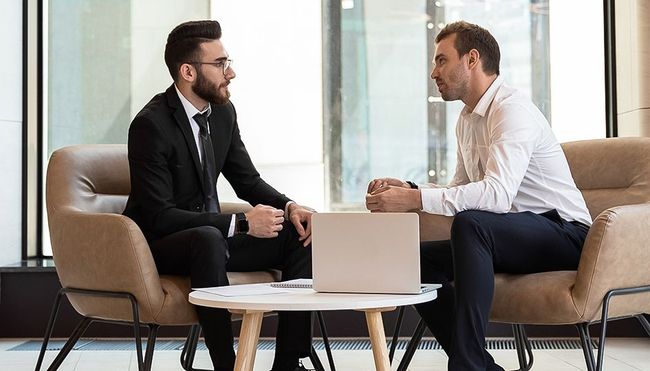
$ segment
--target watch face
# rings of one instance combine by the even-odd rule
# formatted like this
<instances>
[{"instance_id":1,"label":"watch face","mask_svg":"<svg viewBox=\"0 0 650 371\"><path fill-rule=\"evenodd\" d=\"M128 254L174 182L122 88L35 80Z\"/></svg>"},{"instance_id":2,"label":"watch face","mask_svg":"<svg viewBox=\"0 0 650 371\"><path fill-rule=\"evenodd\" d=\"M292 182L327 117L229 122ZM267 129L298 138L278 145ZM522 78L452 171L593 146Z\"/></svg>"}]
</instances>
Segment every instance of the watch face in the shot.
<instances>
[{"instance_id":1,"label":"watch face","mask_svg":"<svg viewBox=\"0 0 650 371\"><path fill-rule=\"evenodd\" d=\"M237 221L237 229L239 233L247 233L249 229L249 225L247 220L245 219L241 219Z\"/></svg>"}]
</instances>

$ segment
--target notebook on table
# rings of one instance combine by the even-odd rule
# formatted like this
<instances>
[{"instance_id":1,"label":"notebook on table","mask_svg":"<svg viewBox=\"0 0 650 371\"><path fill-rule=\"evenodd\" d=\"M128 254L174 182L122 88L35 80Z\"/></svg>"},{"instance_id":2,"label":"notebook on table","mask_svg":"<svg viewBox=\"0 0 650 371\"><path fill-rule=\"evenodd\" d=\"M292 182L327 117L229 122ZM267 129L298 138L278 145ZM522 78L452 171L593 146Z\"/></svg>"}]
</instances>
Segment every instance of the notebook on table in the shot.
<instances>
[{"instance_id":1,"label":"notebook on table","mask_svg":"<svg viewBox=\"0 0 650 371\"><path fill-rule=\"evenodd\" d=\"M317 213L312 215L312 253L313 289L319 292L348 293L417 294L435 289L438 285L421 285L420 278L419 231L419 218L417 213ZM271 284L275 287L308 288L311 280L293 280Z\"/></svg>"}]
</instances>

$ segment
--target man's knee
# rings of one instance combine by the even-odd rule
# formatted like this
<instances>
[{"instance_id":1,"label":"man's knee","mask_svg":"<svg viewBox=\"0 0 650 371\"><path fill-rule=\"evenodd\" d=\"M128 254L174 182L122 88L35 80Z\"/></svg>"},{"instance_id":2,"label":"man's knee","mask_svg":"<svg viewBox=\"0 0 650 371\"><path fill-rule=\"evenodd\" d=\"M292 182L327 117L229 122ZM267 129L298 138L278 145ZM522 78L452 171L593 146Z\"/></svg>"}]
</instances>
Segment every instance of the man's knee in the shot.
<instances>
[{"instance_id":1,"label":"man's knee","mask_svg":"<svg viewBox=\"0 0 650 371\"><path fill-rule=\"evenodd\" d=\"M285 247L292 248L290 249L295 249L303 246L303 241L299 240L300 236L298 232L292 222L285 220L282 225L282 230L278 234L278 239L284 243Z\"/></svg>"},{"instance_id":2,"label":"man's knee","mask_svg":"<svg viewBox=\"0 0 650 371\"><path fill-rule=\"evenodd\" d=\"M227 249L228 247L227 242L220 230L215 227L209 226L203 226L192 229L192 241L190 247L193 256L208 259L225 259L227 255Z\"/></svg>"},{"instance_id":3,"label":"man's knee","mask_svg":"<svg viewBox=\"0 0 650 371\"><path fill-rule=\"evenodd\" d=\"M453 240L459 237L463 237L469 234L475 233L480 229L481 225L481 219L485 217L488 212L476 210L467 210L456 214L452 223L451 230L451 239Z\"/></svg>"}]
</instances>

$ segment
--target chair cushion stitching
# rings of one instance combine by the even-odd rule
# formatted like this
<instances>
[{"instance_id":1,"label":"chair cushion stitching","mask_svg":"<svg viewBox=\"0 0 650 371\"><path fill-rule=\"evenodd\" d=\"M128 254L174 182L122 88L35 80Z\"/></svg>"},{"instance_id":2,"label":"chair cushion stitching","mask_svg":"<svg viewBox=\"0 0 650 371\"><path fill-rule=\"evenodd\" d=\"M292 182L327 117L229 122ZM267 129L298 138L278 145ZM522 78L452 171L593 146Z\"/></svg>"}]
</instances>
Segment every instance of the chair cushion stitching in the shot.
<instances>
[{"instance_id":1,"label":"chair cushion stitching","mask_svg":"<svg viewBox=\"0 0 650 371\"><path fill-rule=\"evenodd\" d=\"M591 274L586 294L585 295L585 300L584 307L580 316L584 318L592 292L593 284L596 274L595 269L598 264L600 258L602 253L602 246L609 228L610 222L612 218L612 214L608 214L605 222L605 226L604 231L598 243L597 255L591 268ZM575 301L575 298L572 294L572 300L577 309ZM577 310L579 314L581 311Z\"/></svg>"},{"instance_id":2,"label":"chair cushion stitching","mask_svg":"<svg viewBox=\"0 0 650 371\"><path fill-rule=\"evenodd\" d=\"M153 314L153 306L150 299L147 286L146 286L144 278L142 274L143 268L140 260L137 255L134 251L133 247L134 245L131 233L128 233L128 237L130 244L132 253L137 264L139 268L138 275L145 292L145 297L149 311ZM119 218L120 223L122 223L129 231L130 227L123 218Z\"/></svg>"}]
</instances>

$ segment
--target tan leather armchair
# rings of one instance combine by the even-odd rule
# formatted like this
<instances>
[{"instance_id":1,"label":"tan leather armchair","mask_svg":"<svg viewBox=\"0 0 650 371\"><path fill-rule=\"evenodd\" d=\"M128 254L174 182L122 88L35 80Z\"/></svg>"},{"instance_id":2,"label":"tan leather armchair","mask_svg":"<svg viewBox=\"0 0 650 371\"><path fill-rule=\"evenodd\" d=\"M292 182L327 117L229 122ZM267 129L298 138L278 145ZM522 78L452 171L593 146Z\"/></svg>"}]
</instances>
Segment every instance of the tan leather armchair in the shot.
<instances>
[{"instance_id":1,"label":"tan leather armchair","mask_svg":"<svg viewBox=\"0 0 650 371\"><path fill-rule=\"evenodd\" d=\"M580 336L588 371L602 369L607 320L636 317L650 336L650 325L643 314L650 312L650 219L650 138L610 138L572 142L562 144L576 184L582 192L593 219L593 224L585 241L577 271L559 271L520 275L497 274L495 278L495 293L491 313L491 321L512 324L521 369L529 370L532 365L532 352L522 325L526 324L547 325L576 325ZM433 215L421 215L420 222L422 240L447 240L453 218ZM588 329L590 324L602 322L597 363L594 358ZM418 327L421 337L424 327Z\"/></svg>"},{"instance_id":2,"label":"tan leather armchair","mask_svg":"<svg viewBox=\"0 0 650 371\"><path fill-rule=\"evenodd\" d=\"M57 369L92 321L104 321L134 325L139 370L150 370L158 326L192 325L181 359L183 369L191 369L200 330L194 308L188 301L190 286L189 277L159 275L146 240L137 225L127 217L122 215L130 189L127 149L125 145L81 145L60 149L52 154L48 167L46 185L46 201L53 256L62 288L56 299L36 368L40 369L62 297L66 296L76 311L84 317L53 362L49 369ZM279 271L227 273L231 284L279 281ZM149 327L147 346L144 359L141 352L140 331L141 324ZM250 206L246 204L222 204L222 212L246 211Z\"/></svg>"}]
</instances>

